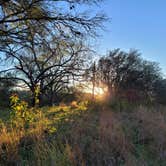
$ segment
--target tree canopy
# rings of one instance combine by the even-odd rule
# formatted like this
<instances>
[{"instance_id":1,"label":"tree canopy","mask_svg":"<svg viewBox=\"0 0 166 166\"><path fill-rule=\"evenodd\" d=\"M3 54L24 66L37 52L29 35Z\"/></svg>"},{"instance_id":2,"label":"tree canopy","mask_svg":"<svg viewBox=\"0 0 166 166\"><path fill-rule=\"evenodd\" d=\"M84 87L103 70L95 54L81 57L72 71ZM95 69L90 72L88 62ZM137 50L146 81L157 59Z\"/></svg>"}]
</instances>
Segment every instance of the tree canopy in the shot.
<instances>
[{"instance_id":1,"label":"tree canopy","mask_svg":"<svg viewBox=\"0 0 166 166\"><path fill-rule=\"evenodd\" d=\"M19 80L19 82L23 82L31 91L34 99L36 86L40 86L40 94L46 94L54 91L55 94L67 87L76 76L80 77L80 73L84 70L84 66L86 61L87 53L90 50L85 42L87 37L97 35L96 30L103 27L103 23L107 18L102 14L91 14L86 12L85 10L79 11L82 5L91 5L100 2L99 0L90 1L86 0L71 1L69 0L28 0L24 1L16 0L10 0L8 1L1 1L0 16L0 31L1 35L0 40L0 51L4 54L1 54L4 60L9 62L10 65L6 69L1 71L2 77L4 73L13 72L11 79Z\"/></svg>"},{"instance_id":2,"label":"tree canopy","mask_svg":"<svg viewBox=\"0 0 166 166\"><path fill-rule=\"evenodd\" d=\"M97 65L96 70L96 75L97 79L96 80L97 84L103 84L107 86L108 88L108 92L112 95L119 95L125 93L123 92L135 93L135 95L141 94L141 96L145 96L148 97L153 98L157 92L156 93L155 87L156 83L163 78L162 75L161 70L158 65L157 63L148 61L142 59L140 53L136 50L130 50L129 52L121 51L120 49L116 49L112 51L110 51L109 55L100 58Z\"/></svg>"}]
</instances>

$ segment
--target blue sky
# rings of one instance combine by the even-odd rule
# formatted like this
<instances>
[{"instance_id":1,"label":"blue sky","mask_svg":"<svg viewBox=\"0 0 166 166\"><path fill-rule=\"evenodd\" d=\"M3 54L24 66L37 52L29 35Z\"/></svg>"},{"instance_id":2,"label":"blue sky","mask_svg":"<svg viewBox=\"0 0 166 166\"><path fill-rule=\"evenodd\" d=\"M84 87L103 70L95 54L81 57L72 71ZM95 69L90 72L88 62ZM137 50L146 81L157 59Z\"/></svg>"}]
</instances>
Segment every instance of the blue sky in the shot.
<instances>
[{"instance_id":1,"label":"blue sky","mask_svg":"<svg viewBox=\"0 0 166 166\"><path fill-rule=\"evenodd\" d=\"M110 22L106 23L106 30L108 31L102 33L102 37L99 39L98 44L99 45L98 50L101 54L105 54L107 52L111 49L117 48L121 48L125 50L129 50L130 48L134 48L139 50L143 57L148 60L153 61L159 62L162 69L166 75L166 0L105 0L105 2L100 5L100 10L102 10L111 18Z\"/></svg>"}]
</instances>

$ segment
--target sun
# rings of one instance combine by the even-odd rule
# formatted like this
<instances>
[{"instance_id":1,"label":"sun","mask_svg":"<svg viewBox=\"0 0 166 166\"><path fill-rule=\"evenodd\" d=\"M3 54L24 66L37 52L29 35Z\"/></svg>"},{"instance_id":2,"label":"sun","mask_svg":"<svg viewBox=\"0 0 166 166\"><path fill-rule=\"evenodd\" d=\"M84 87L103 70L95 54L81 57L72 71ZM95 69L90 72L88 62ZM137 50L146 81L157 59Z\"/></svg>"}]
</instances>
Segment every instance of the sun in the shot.
<instances>
[{"instance_id":1,"label":"sun","mask_svg":"<svg viewBox=\"0 0 166 166\"><path fill-rule=\"evenodd\" d=\"M97 95L101 95L99 96L104 95L105 92L103 88L99 87L95 87L94 90L94 94Z\"/></svg>"},{"instance_id":2,"label":"sun","mask_svg":"<svg viewBox=\"0 0 166 166\"><path fill-rule=\"evenodd\" d=\"M94 89L94 95L97 96L104 96L107 90L105 87L101 86L102 87L98 86L95 86ZM85 87L84 88L84 92L93 94L93 86L90 84Z\"/></svg>"}]
</instances>

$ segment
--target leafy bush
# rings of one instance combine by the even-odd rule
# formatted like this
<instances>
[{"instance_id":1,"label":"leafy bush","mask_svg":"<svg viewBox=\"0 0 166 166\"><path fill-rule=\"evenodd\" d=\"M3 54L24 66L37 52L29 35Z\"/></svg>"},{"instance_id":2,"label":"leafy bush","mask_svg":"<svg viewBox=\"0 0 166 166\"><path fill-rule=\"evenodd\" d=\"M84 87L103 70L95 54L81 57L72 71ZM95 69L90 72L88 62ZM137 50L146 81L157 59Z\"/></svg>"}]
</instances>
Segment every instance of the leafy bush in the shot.
<instances>
[{"instance_id":1,"label":"leafy bush","mask_svg":"<svg viewBox=\"0 0 166 166\"><path fill-rule=\"evenodd\" d=\"M28 109L28 103L24 101L21 101L17 95L15 94L13 94L10 98L11 102L10 100L12 110L11 113L11 121L13 125L18 126L18 125L24 127L26 126L27 127L30 125L28 124L32 122L34 118L34 114L32 109Z\"/></svg>"}]
</instances>

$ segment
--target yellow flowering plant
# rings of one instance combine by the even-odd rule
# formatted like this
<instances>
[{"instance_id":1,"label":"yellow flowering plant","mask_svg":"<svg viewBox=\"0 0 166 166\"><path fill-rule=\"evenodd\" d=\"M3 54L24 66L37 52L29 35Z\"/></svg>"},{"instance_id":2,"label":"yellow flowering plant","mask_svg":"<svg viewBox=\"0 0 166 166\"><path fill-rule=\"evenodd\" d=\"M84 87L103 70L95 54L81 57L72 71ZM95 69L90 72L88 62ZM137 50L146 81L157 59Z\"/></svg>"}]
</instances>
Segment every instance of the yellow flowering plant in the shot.
<instances>
[{"instance_id":1,"label":"yellow flowering plant","mask_svg":"<svg viewBox=\"0 0 166 166\"><path fill-rule=\"evenodd\" d=\"M32 120L33 121L34 116L31 110L29 109L28 108L28 103L24 101L21 101L18 96L17 94L13 94L13 96L12 94L10 98L11 110L12 108L11 114L11 118L12 124L16 125L14 126L23 125L25 127L29 126L29 124Z\"/></svg>"}]
</instances>

